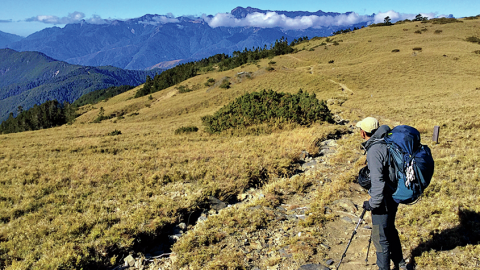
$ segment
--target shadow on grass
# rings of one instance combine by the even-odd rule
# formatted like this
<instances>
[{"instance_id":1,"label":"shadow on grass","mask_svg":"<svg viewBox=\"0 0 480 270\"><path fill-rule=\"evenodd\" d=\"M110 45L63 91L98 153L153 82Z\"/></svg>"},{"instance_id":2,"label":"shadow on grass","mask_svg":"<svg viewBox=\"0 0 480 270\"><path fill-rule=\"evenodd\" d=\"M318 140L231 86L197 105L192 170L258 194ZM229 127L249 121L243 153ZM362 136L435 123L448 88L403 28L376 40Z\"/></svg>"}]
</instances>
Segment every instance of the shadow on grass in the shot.
<instances>
[{"instance_id":1,"label":"shadow on grass","mask_svg":"<svg viewBox=\"0 0 480 270\"><path fill-rule=\"evenodd\" d=\"M456 227L442 231L435 230L430 233L432 236L430 240L419 244L416 248L412 250L410 266L415 266L415 258L421 256L422 252L427 252L432 250L441 251L453 250L457 247L463 247L469 244L476 245L480 244L480 213L458 207L458 216L461 223Z\"/></svg>"}]
</instances>

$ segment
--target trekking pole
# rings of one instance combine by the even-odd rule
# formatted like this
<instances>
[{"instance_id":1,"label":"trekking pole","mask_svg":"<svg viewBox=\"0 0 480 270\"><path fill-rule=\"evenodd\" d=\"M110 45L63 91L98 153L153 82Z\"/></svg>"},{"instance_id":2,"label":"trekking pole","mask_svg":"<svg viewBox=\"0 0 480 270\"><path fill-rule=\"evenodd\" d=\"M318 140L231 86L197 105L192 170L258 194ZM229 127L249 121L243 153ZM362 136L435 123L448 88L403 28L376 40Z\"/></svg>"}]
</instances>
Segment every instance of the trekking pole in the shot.
<instances>
[{"instance_id":1,"label":"trekking pole","mask_svg":"<svg viewBox=\"0 0 480 270\"><path fill-rule=\"evenodd\" d=\"M343 260L343 259L346 255L346 253L353 239L357 232L356 231L360 224L363 220L363 218L366 212L366 209L364 209L355 228L344 252L336 268L338 269Z\"/></svg>"},{"instance_id":2,"label":"trekking pole","mask_svg":"<svg viewBox=\"0 0 480 270\"><path fill-rule=\"evenodd\" d=\"M368 265L368 261L369 251L372 239L373 230L372 229L371 234L369 239L368 246L366 256L365 263L366 261L366 265Z\"/></svg>"}]
</instances>

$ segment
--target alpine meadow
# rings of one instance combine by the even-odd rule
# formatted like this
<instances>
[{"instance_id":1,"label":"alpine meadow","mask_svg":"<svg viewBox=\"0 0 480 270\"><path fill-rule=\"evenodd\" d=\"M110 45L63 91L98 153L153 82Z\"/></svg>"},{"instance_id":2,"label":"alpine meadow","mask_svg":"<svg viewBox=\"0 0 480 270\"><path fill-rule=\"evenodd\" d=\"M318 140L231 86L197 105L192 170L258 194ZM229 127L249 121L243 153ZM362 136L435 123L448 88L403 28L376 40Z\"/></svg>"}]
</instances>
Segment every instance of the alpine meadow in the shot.
<instances>
[{"instance_id":1,"label":"alpine meadow","mask_svg":"<svg viewBox=\"0 0 480 270\"><path fill-rule=\"evenodd\" d=\"M421 131L422 143L431 148L435 163L435 172L431 183L417 204L399 206L396 222L405 257L415 269L472 269L480 267L480 152L480 41L480 20L479 16L461 19L438 19L398 22L392 25L375 25L352 31L341 31L331 37L313 37L294 43L292 52L251 61L229 70L214 65L177 84L151 94L139 95L142 85L94 104L82 105L73 123L47 129L0 135L0 269L123 269L125 263L137 269L296 269L309 264L325 264L330 259L337 263L362 210L361 203L370 196L357 183L358 170L366 164L355 123L369 115L390 126L409 125ZM367 218L344 259L341 269L376 269L373 246L367 250L369 230L362 228L372 222ZM248 107L253 109L255 100L264 103L265 116L259 110L227 120L226 115ZM287 112L270 107L301 108L301 114L286 119ZM434 126L440 126L439 143L432 141ZM216 209L219 200L231 206ZM315 169L305 168L316 159ZM366 252L371 255L365 267ZM263 120L248 119L261 115Z\"/></svg>"}]
</instances>

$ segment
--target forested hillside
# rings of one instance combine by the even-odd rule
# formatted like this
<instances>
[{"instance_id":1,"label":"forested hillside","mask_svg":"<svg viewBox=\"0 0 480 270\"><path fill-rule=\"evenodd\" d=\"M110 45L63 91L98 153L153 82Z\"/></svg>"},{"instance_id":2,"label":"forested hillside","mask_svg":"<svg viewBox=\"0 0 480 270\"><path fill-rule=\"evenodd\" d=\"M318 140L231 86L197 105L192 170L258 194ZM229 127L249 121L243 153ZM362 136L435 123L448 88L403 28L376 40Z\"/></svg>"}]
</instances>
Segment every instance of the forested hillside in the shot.
<instances>
[{"instance_id":1,"label":"forested hillside","mask_svg":"<svg viewBox=\"0 0 480 270\"><path fill-rule=\"evenodd\" d=\"M147 75L153 76L162 70L140 71L136 71L124 70L110 66L102 67L89 67L74 65L53 59L41 53L35 52L19 52L9 49L0 49L0 121L5 120L11 112L16 115L18 106L22 106L25 110L49 100L56 100L61 103L66 102L72 103L81 96L95 90L107 88L112 86L131 85L138 85L144 83Z\"/></svg>"}]
</instances>

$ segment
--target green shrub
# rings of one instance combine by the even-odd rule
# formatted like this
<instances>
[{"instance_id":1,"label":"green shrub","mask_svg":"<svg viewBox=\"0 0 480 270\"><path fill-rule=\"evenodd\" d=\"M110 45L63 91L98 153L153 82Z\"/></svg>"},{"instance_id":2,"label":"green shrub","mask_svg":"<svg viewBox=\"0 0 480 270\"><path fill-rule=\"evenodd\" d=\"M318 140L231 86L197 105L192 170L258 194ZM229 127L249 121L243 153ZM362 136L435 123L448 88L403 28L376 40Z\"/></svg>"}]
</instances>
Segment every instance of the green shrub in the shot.
<instances>
[{"instance_id":1,"label":"green shrub","mask_svg":"<svg viewBox=\"0 0 480 270\"><path fill-rule=\"evenodd\" d=\"M275 61L271 61L267 64L271 65L275 65L277 63Z\"/></svg>"},{"instance_id":2,"label":"green shrub","mask_svg":"<svg viewBox=\"0 0 480 270\"><path fill-rule=\"evenodd\" d=\"M207 81L206 83L205 81L205 86L209 87L215 84L215 79L211 78L210 77Z\"/></svg>"},{"instance_id":3,"label":"green shrub","mask_svg":"<svg viewBox=\"0 0 480 270\"><path fill-rule=\"evenodd\" d=\"M456 23L464 23L462 22L464 21L458 20L455 18L434 18L436 19L431 19L427 22L430 22L434 24L439 24Z\"/></svg>"},{"instance_id":4,"label":"green shrub","mask_svg":"<svg viewBox=\"0 0 480 270\"><path fill-rule=\"evenodd\" d=\"M476 54L480 54L480 50L475 50L474 53Z\"/></svg>"},{"instance_id":5,"label":"green shrub","mask_svg":"<svg viewBox=\"0 0 480 270\"><path fill-rule=\"evenodd\" d=\"M231 84L229 81L229 78L225 78L225 80L224 78L220 86L218 87L225 89L229 89Z\"/></svg>"},{"instance_id":6,"label":"green shrub","mask_svg":"<svg viewBox=\"0 0 480 270\"><path fill-rule=\"evenodd\" d=\"M175 130L175 133L176 135L185 133L189 133L196 132L198 131L198 127L194 126L187 126L185 127L181 127Z\"/></svg>"},{"instance_id":7,"label":"green shrub","mask_svg":"<svg viewBox=\"0 0 480 270\"><path fill-rule=\"evenodd\" d=\"M115 130L107 134L110 136L114 136L123 134L121 132L121 131L115 129Z\"/></svg>"},{"instance_id":8,"label":"green shrub","mask_svg":"<svg viewBox=\"0 0 480 270\"><path fill-rule=\"evenodd\" d=\"M416 51L422 51L422 48L420 47L414 47L413 50Z\"/></svg>"},{"instance_id":9,"label":"green shrub","mask_svg":"<svg viewBox=\"0 0 480 270\"><path fill-rule=\"evenodd\" d=\"M338 46L340 44L336 41L334 41L333 44L334 46Z\"/></svg>"},{"instance_id":10,"label":"green shrub","mask_svg":"<svg viewBox=\"0 0 480 270\"><path fill-rule=\"evenodd\" d=\"M185 93L190 92L193 90L191 89L187 86L185 86L181 85L181 86L176 87L179 91L179 93Z\"/></svg>"},{"instance_id":11,"label":"green shrub","mask_svg":"<svg viewBox=\"0 0 480 270\"><path fill-rule=\"evenodd\" d=\"M267 71L274 71L275 69L274 68L269 66L269 67L266 68Z\"/></svg>"},{"instance_id":12,"label":"green shrub","mask_svg":"<svg viewBox=\"0 0 480 270\"><path fill-rule=\"evenodd\" d=\"M105 116L104 113L105 112L103 107L101 107L98 115L96 119L94 119L93 123L99 123L104 120L110 119L116 116L113 115Z\"/></svg>"},{"instance_id":13,"label":"green shrub","mask_svg":"<svg viewBox=\"0 0 480 270\"><path fill-rule=\"evenodd\" d=\"M309 125L318 121L332 121L332 116L324 101L319 101L314 94L310 95L300 89L297 94L279 93L271 90L267 91L248 93L239 97L235 100L222 108L213 115L209 115L202 117L202 121L208 133L218 133L231 128L244 129L256 125L273 123L278 124L294 123L302 125Z\"/></svg>"},{"instance_id":14,"label":"green shrub","mask_svg":"<svg viewBox=\"0 0 480 270\"><path fill-rule=\"evenodd\" d=\"M439 34L443 32L442 30L435 30L434 34Z\"/></svg>"},{"instance_id":15,"label":"green shrub","mask_svg":"<svg viewBox=\"0 0 480 270\"><path fill-rule=\"evenodd\" d=\"M480 18L480 15L476 15L478 16L473 16L463 18L466 20L475 20Z\"/></svg>"},{"instance_id":16,"label":"green shrub","mask_svg":"<svg viewBox=\"0 0 480 270\"><path fill-rule=\"evenodd\" d=\"M472 36L471 37L467 37L466 40L466 41L474 43L479 43L480 45L480 38L479 38Z\"/></svg>"},{"instance_id":17,"label":"green shrub","mask_svg":"<svg viewBox=\"0 0 480 270\"><path fill-rule=\"evenodd\" d=\"M334 60L331 60L327 63L331 64L334 63Z\"/></svg>"},{"instance_id":18,"label":"green shrub","mask_svg":"<svg viewBox=\"0 0 480 270\"><path fill-rule=\"evenodd\" d=\"M419 30L417 30L413 33L417 34L421 34L423 33Z\"/></svg>"},{"instance_id":19,"label":"green shrub","mask_svg":"<svg viewBox=\"0 0 480 270\"><path fill-rule=\"evenodd\" d=\"M392 50L392 52L400 52L400 50L399 49L396 49Z\"/></svg>"}]
</instances>

